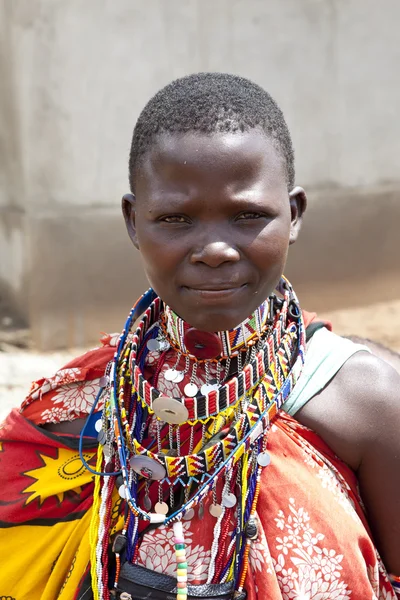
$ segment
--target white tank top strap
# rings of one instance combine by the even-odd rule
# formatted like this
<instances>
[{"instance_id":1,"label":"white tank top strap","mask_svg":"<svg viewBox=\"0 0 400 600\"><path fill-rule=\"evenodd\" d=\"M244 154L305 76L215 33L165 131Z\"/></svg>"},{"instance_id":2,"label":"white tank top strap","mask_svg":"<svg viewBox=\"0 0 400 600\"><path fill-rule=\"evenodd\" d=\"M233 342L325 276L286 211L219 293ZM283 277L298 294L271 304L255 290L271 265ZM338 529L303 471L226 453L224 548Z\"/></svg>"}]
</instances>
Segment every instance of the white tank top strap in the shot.
<instances>
[{"instance_id":1,"label":"white tank top strap","mask_svg":"<svg viewBox=\"0 0 400 600\"><path fill-rule=\"evenodd\" d=\"M314 396L323 389L326 385L336 374L348 359L356 353L362 351L366 351L371 353L370 349L363 345L357 344L345 338L339 336L325 328L321 328L315 332L307 348L303 372L290 395L281 408L288 414L293 416Z\"/></svg>"}]
</instances>

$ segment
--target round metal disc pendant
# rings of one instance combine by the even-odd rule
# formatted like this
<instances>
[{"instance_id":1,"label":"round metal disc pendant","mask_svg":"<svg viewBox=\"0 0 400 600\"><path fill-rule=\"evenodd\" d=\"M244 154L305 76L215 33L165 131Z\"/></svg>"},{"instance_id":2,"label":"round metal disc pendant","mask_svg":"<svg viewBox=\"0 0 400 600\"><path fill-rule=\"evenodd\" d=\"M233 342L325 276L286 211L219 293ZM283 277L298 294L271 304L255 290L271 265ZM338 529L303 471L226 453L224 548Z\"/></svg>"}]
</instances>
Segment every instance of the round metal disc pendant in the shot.
<instances>
[{"instance_id":1,"label":"round metal disc pendant","mask_svg":"<svg viewBox=\"0 0 400 600\"><path fill-rule=\"evenodd\" d=\"M106 387L109 381L109 378L106 376L102 376L99 380L99 387L103 388Z\"/></svg>"},{"instance_id":2,"label":"round metal disc pendant","mask_svg":"<svg viewBox=\"0 0 400 600\"><path fill-rule=\"evenodd\" d=\"M180 383L184 378L184 372L176 370L177 369L167 369L164 374L164 377L167 381L176 383Z\"/></svg>"},{"instance_id":3,"label":"round metal disc pendant","mask_svg":"<svg viewBox=\"0 0 400 600\"><path fill-rule=\"evenodd\" d=\"M126 489L124 484L122 484L118 489L118 493L119 495L122 499L126 499Z\"/></svg>"},{"instance_id":4,"label":"round metal disc pendant","mask_svg":"<svg viewBox=\"0 0 400 600\"><path fill-rule=\"evenodd\" d=\"M172 382L176 379L175 378L177 371L174 369L167 369L164 373L164 377L166 381Z\"/></svg>"},{"instance_id":5,"label":"round metal disc pendant","mask_svg":"<svg viewBox=\"0 0 400 600\"><path fill-rule=\"evenodd\" d=\"M177 384L182 382L184 378L185 374L183 371L175 371L175 376L173 382Z\"/></svg>"},{"instance_id":6,"label":"round metal disc pendant","mask_svg":"<svg viewBox=\"0 0 400 600\"><path fill-rule=\"evenodd\" d=\"M185 396L189 397L191 398L196 396L199 390L197 385L193 383L189 383L185 385L184 392Z\"/></svg>"},{"instance_id":7,"label":"round metal disc pendant","mask_svg":"<svg viewBox=\"0 0 400 600\"><path fill-rule=\"evenodd\" d=\"M179 400L165 396L160 396L153 401L152 408L157 417L161 420L170 424L181 424L187 421L189 416L188 409Z\"/></svg>"},{"instance_id":8,"label":"round metal disc pendant","mask_svg":"<svg viewBox=\"0 0 400 600\"><path fill-rule=\"evenodd\" d=\"M95 422L94 426L95 430L99 433L102 429L102 419L101 417Z\"/></svg>"},{"instance_id":9,"label":"round metal disc pendant","mask_svg":"<svg viewBox=\"0 0 400 600\"><path fill-rule=\"evenodd\" d=\"M136 455L130 458L130 463L133 470L140 475L146 479L159 480L163 479L166 475L166 471L163 465L152 459L146 456Z\"/></svg>"},{"instance_id":10,"label":"round metal disc pendant","mask_svg":"<svg viewBox=\"0 0 400 600\"><path fill-rule=\"evenodd\" d=\"M270 455L266 452L263 452L259 454L257 458L257 462L260 466L265 467L269 465L271 461L271 459Z\"/></svg>"},{"instance_id":11,"label":"round metal disc pendant","mask_svg":"<svg viewBox=\"0 0 400 600\"><path fill-rule=\"evenodd\" d=\"M190 354L201 360L206 360L215 358L222 353L222 343L218 335L215 333L201 331L195 328L191 328L184 334L184 343Z\"/></svg>"},{"instance_id":12,"label":"round metal disc pendant","mask_svg":"<svg viewBox=\"0 0 400 600\"><path fill-rule=\"evenodd\" d=\"M193 508L191 508L184 514L183 519L183 520L188 521L193 519L195 515L195 512Z\"/></svg>"},{"instance_id":13,"label":"round metal disc pendant","mask_svg":"<svg viewBox=\"0 0 400 600\"><path fill-rule=\"evenodd\" d=\"M232 508L237 504L237 500L236 496L232 493L227 493L229 494L224 495L222 499L222 503L224 507L228 508Z\"/></svg>"},{"instance_id":14,"label":"round metal disc pendant","mask_svg":"<svg viewBox=\"0 0 400 600\"><path fill-rule=\"evenodd\" d=\"M167 515L169 509L168 505L164 502L157 502L155 505L154 509L157 514Z\"/></svg>"},{"instance_id":15,"label":"round metal disc pendant","mask_svg":"<svg viewBox=\"0 0 400 600\"><path fill-rule=\"evenodd\" d=\"M209 508L209 511L212 516L216 518L220 517L222 513L223 509L223 508L221 505L217 504L211 504Z\"/></svg>"},{"instance_id":16,"label":"round metal disc pendant","mask_svg":"<svg viewBox=\"0 0 400 600\"><path fill-rule=\"evenodd\" d=\"M102 445L104 445L106 443L107 439L107 437L104 431L104 430L101 429L98 434L97 437L97 441Z\"/></svg>"},{"instance_id":17,"label":"round metal disc pendant","mask_svg":"<svg viewBox=\"0 0 400 600\"><path fill-rule=\"evenodd\" d=\"M159 351L160 349L160 342L156 339L152 339L148 340L146 345L149 351Z\"/></svg>"}]
</instances>

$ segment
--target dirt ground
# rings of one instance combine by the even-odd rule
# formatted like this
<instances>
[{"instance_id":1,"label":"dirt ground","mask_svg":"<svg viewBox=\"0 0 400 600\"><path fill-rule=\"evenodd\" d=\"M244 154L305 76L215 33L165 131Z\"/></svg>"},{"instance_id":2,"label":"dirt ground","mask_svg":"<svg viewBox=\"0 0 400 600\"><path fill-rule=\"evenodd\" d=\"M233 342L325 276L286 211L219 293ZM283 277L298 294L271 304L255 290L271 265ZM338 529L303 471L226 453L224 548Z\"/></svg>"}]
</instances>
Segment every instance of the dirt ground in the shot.
<instances>
[{"instance_id":1,"label":"dirt ground","mask_svg":"<svg viewBox=\"0 0 400 600\"><path fill-rule=\"evenodd\" d=\"M11 408L20 404L28 392L31 382L41 377L52 375L55 371L74 357L82 353L86 349L76 349L54 353L40 353L32 349L27 349L29 342L24 337L18 347L10 331L7 336L0 334L0 420L6 415ZM337 311L318 315L323 318L332 321L335 331L342 335L356 335L377 341L400 353L400 299L394 302L377 304L365 307Z\"/></svg>"},{"instance_id":2,"label":"dirt ground","mask_svg":"<svg viewBox=\"0 0 400 600\"><path fill-rule=\"evenodd\" d=\"M381 343L395 351L400 352L400 300L395 301L379 303L365 307L332 312L318 315L332 321L335 332L343 336L354 335L367 338Z\"/></svg>"}]
</instances>

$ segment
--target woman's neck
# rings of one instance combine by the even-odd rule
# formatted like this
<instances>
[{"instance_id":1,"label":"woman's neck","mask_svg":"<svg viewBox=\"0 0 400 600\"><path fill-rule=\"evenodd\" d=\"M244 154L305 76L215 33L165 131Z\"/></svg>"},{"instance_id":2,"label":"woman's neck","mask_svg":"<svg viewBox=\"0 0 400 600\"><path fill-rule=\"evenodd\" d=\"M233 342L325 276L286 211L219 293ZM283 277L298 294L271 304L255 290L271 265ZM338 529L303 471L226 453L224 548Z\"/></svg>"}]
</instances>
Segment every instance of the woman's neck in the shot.
<instances>
[{"instance_id":1,"label":"woman's neck","mask_svg":"<svg viewBox=\"0 0 400 600\"><path fill-rule=\"evenodd\" d=\"M236 327L230 330L217 332L208 334L207 332L198 332L198 336L211 343L214 338L216 344L220 344L220 356L224 358L233 357L250 346L255 345L267 329L270 316L270 305L269 300L266 300L245 320ZM173 348L184 355L191 354L192 345L188 342L189 338L196 336L196 330L189 324L179 317L169 306L165 306L162 318L163 333ZM215 338L217 336L219 343Z\"/></svg>"}]
</instances>

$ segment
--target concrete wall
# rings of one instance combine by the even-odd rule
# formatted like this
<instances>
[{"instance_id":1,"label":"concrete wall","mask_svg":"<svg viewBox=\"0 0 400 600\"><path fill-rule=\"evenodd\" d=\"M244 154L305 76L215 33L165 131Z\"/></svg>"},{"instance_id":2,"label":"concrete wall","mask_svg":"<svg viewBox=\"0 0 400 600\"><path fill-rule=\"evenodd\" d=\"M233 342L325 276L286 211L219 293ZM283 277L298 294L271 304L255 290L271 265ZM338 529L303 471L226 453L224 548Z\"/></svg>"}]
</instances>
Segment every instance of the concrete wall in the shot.
<instances>
[{"instance_id":1,"label":"concrete wall","mask_svg":"<svg viewBox=\"0 0 400 600\"><path fill-rule=\"evenodd\" d=\"M146 3L130 0L0 0L0 254L0 278L4 290L11 294L19 314L30 323L36 343L44 349L79 344L97 339L100 328L118 330L133 299L146 286L137 255L128 242L119 212L120 197L127 189L127 157L133 125L143 105L155 91L175 77L199 70L224 70L250 77L269 90L283 108L293 135L297 158L297 181L309 190L310 210L302 241L293 247L289 272L307 306L325 308L400 294L396 257L400 247L396 223L400 217L399 189L400 125L397 112L400 102L398 23L400 19L399 0L227 0L152 0Z\"/></svg>"},{"instance_id":2,"label":"concrete wall","mask_svg":"<svg viewBox=\"0 0 400 600\"><path fill-rule=\"evenodd\" d=\"M25 258L26 254L25 235L25 212L23 206L21 172L21 155L19 151L20 137L19 133L18 114L16 107L16 89L14 83L15 72L13 68L9 22L5 4L0 1L0 291L0 316L12 311L19 323L24 322L24 313L23 298L26 292L26 269Z\"/></svg>"}]
</instances>

